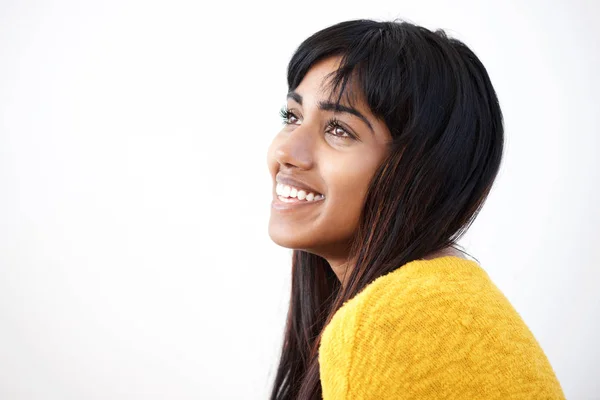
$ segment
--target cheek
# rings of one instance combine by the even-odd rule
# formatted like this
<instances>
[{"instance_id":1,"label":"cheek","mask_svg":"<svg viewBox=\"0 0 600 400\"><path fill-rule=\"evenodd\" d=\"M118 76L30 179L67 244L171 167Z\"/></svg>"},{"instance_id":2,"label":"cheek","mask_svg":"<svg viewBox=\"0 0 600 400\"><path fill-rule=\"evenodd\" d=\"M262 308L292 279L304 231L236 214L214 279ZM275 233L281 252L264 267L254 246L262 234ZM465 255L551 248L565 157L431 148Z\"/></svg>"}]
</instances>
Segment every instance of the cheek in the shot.
<instances>
[{"instance_id":1,"label":"cheek","mask_svg":"<svg viewBox=\"0 0 600 400\"><path fill-rule=\"evenodd\" d=\"M354 158L332 164L328 169L326 179L331 202L329 210L332 224L338 224L346 230L352 230L356 229L366 196L369 184L378 165L376 159Z\"/></svg>"}]
</instances>

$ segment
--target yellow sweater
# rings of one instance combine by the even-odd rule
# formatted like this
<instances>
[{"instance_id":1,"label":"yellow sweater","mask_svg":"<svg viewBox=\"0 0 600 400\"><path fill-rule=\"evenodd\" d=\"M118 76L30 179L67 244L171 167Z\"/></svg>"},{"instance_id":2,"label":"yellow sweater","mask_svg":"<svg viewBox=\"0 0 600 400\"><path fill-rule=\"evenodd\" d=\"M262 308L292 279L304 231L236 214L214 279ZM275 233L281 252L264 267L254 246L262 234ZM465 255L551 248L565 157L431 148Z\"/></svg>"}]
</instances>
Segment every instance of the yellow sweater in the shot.
<instances>
[{"instance_id":1,"label":"yellow sweater","mask_svg":"<svg viewBox=\"0 0 600 400\"><path fill-rule=\"evenodd\" d=\"M319 350L319 362L323 396L324 400L377 399L459 399L463 400L492 399L565 399L563 391L545 354L536 339L515 309L477 262L453 256L445 256L430 260L415 260L390 273L376 279L339 309L324 330Z\"/></svg>"}]
</instances>

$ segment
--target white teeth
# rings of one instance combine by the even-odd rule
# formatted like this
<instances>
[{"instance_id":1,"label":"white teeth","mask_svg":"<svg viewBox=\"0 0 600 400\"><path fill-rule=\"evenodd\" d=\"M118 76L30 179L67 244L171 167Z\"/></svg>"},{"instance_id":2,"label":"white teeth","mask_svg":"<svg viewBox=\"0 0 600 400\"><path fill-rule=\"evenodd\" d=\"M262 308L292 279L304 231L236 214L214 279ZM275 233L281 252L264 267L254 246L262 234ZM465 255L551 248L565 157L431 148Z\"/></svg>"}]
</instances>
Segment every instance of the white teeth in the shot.
<instances>
[{"instance_id":1,"label":"white teeth","mask_svg":"<svg viewBox=\"0 0 600 400\"><path fill-rule=\"evenodd\" d=\"M323 199L325 197L321 194L316 194L311 192L307 193L305 190L301 190L284 184L278 183L276 186L276 194L283 197L290 198L297 198L298 200L315 201Z\"/></svg>"}]
</instances>

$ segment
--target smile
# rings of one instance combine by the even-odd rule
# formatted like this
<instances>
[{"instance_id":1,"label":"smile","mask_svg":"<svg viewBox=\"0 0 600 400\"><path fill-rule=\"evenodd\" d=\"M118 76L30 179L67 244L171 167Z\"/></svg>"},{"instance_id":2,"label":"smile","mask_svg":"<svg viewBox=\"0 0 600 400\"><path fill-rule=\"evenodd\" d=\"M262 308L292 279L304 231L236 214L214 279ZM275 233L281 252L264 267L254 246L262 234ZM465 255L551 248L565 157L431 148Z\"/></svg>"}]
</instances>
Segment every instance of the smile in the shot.
<instances>
[{"instance_id":1,"label":"smile","mask_svg":"<svg viewBox=\"0 0 600 400\"><path fill-rule=\"evenodd\" d=\"M307 194L304 190L298 190L287 185L278 184L274 198L272 202L272 208L280 211L291 210L313 205L321 204L325 200L325 196L321 194L316 195L312 192Z\"/></svg>"},{"instance_id":2,"label":"smile","mask_svg":"<svg viewBox=\"0 0 600 400\"><path fill-rule=\"evenodd\" d=\"M285 199L307 202L322 200L325 196L321 194L312 192L307 192L306 190L294 187L294 186L278 183L276 187L276 193L280 198Z\"/></svg>"}]
</instances>

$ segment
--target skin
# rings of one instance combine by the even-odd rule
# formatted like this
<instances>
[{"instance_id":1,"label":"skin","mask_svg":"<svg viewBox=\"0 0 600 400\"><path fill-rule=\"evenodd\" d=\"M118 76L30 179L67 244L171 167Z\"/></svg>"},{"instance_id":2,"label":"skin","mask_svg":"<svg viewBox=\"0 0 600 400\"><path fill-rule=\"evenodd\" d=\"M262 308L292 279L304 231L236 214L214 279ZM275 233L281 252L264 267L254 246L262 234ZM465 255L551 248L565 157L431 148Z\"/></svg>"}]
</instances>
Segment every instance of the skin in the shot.
<instances>
[{"instance_id":1,"label":"skin","mask_svg":"<svg viewBox=\"0 0 600 400\"><path fill-rule=\"evenodd\" d=\"M369 184L377 168L387 154L391 135L385 123L372 114L363 99L351 105L366 118L368 124L357 116L347 112L338 112L319 108L318 101L328 101L327 75L337 69L340 59L336 57L331 57L314 64L295 91L302 98L301 105L297 98L287 98L287 107L293 114L273 140L268 150L267 157L269 171L273 180L273 199L275 199L276 175L280 172L302 180L327 197L317 204L300 207L292 211L282 212L272 207L269 223L269 235L274 242L283 247L310 252L326 259L343 285L352 262L349 258L349 245L357 228ZM326 122L334 115L339 120L341 127L333 127ZM444 256L443 251L434 256Z\"/></svg>"}]
</instances>

